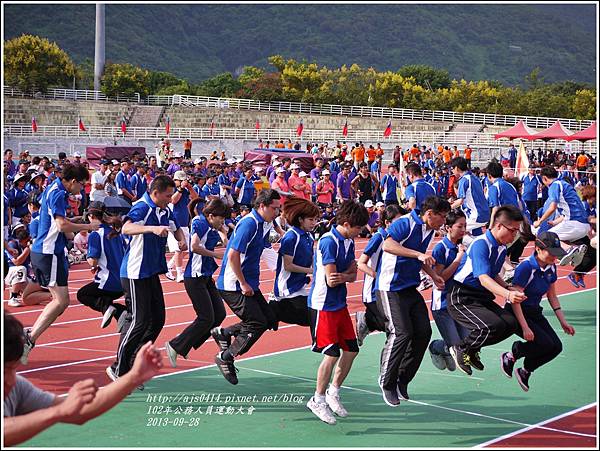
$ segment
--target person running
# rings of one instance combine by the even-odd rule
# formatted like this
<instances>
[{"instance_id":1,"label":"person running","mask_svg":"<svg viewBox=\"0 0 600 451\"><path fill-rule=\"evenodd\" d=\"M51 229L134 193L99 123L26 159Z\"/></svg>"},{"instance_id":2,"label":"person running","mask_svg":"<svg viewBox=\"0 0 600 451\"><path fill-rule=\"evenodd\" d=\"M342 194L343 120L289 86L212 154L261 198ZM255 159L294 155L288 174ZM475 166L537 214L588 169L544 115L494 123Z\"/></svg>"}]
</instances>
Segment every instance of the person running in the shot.
<instances>
[{"instance_id":1,"label":"person running","mask_svg":"<svg viewBox=\"0 0 600 451\"><path fill-rule=\"evenodd\" d=\"M434 248L432 254L435 261L434 271L441 276L445 283L443 291L433 286L432 295L431 310L433 318L442 338L431 341L428 349L434 365L441 370L455 371L456 365L449 351L451 347L459 344L468 334L468 330L456 322L450 315L447 308L447 296L453 280L454 275L459 266L466 249L461 241L466 233L466 217L461 210L456 209L451 211L446 218L446 228L447 234Z\"/></svg>"},{"instance_id":2,"label":"person running","mask_svg":"<svg viewBox=\"0 0 600 451\"><path fill-rule=\"evenodd\" d=\"M521 211L513 206L503 206L498 209L494 221L494 227L473 241L464 256L454 276L449 295L448 311L454 320L469 330L469 334L457 345L450 348L450 352L458 368L469 376L473 373L471 367L481 371L485 368L479 357L480 349L500 342L512 335L518 327L517 321L513 315L495 302L495 296L500 296L510 303L517 303L526 299L526 295L519 289L512 287L499 276L506 254L506 244L512 243L519 231L523 218Z\"/></svg>"},{"instance_id":3,"label":"person running","mask_svg":"<svg viewBox=\"0 0 600 451\"><path fill-rule=\"evenodd\" d=\"M413 211L397 220L388 229L388 236L383 244L383 254L377 275L376 284L378 308L385 314L386 341L381 354L381 362L379 382L384 402L391 407L397 407L400 403L400 399L409 400L408 386L417 372L431 337L431 328L425 301L417 289L421 282L420 273L421 269L431 277L435 285L442 289L444 285L443 279L432 270L433 258L426 253L435 231L443 225L451 206L445 199L435 196L430 196L423 202L420 215Z\"/></svg>"},{"instance_id":4,"label":"person running","mask_svg":"<svg viewBox=\"0 0 600 451\"><path fill-rule=\"evenodd\" d=\"M319 239L314 258L313 283L308 300L311 318L312 351L323 354L323 359L318 369L315 395L309 399L307 406L317 417L328 424L337 424L333 413L340 417L345 417L349 414L340 401L339 391L350 370L359 350L354 329L347 306L347 283L355 281L357 274L354 241L368 220L368 213L365 207L354 201L345 201L337 213L337 225Z\"/></svg>"},{"instance_id":5,"label":"person running","mask_svg":"<svg viewBox=\"0 0 600 451\"><path fill-rule=\"evenodd\" d=\"M586 288L584 276L592 270L596 265L596 249L591 240L589 245L580 264L574 268L572 273L567 276L568 280L577 288ZM591 227L596 228L596 185L586 185L581 190L582 201L588 221ZM595 240L595 233L593 238Z\"/></svg>"},{"instance_id":6,"label":"person running","mask_svg":"<svg viewBox=\"0 0 600 451\"><path fill-rule=\"evenodd\" d=\"M68 263L65 251L67 240L67 236L82 230L93 231L98 230L100 223L94 220L89 224L77 224L66 218L67 200L69 194L79 194L83 185L89 178L89 172L83 165L68 165L63 166L62 177L58 178L47 187L42 197L37 236L32 246L30 256L36 280L42 288L47 288L52 296L52 301L48 303L30 330L26 331L24 350L21 362L27 364L29 354L40 336L66 309L70 302L68 287Z\"/></svg>"},{"instance_id":7,"label":"person running","mask_svg":"<svg viewBox=\"0 0 600 451\"><path fill-rule=\"evenodd\" d=\"M490 213L487 200L484 194L482 185L479 181L468 168L467 161L461 157L453 159L450 163L453 175L458 179L458 187L457 198L451 205L453 209L460 207L465 214L467 219L467 231L468 235L465 235L465 244L468 245L472 241L472 237L482 236L483 232L483 228L490 218Z\"/></svg>"},{"instance_id":8,"label":"person running","mask_svg":"<svg viewBox=\"0 0 600 451\"><path fill-rule=\"evenodd\" d=\"M270 247L269 234L271 229L268 225L278 216L280 205L280 194L272 189L260 190L255 201L255 208L239 221L227 245L217 283L217 287L222 297L234 313L240 318L241 322L226 328L218 327L212 329L211 334L221 350L215 357L215 363L227 381L234 385L238 383L234 361L235 357L246 353L268 328L273 326L276 321L260 289L260 260L265 247ZM236 339L231 342L232 336Z\"/></svg>"},{"instance_id":9,"label":"person running","mask_svg":"<svg viewBox=\"0 0 600 451\"><path fill-rule=\"evenodd\" d=\"M122 225L121 218L108 215L102 202L92 201L88 209L88 218L92 219L101 223L100 229L90 233L88 239L87 260L90 265L94 280L77 291L77 298L79 302L103 314L100 328L106 328L110 323L113 317L118 321L126 310L125 305L113 302L124 294L120 278L120 266L123 259L125 248L125 242L120 232Z\"/></svg>"},{"instance_id":10,"label":"person running","mask_svg":"<svg viewBox=\"0 0 600 451\"><path fill-rule=\"evenodd\" d=\"M184 276L184 285L187 293L191 300L197 317L186 329L174 338L166 342L165 346L167 355L172 366L175 367L178 354L187 359L188 354L192 347L197 350L211 335L210 331L221 324L226 316L225 308L220 294L216 287L212 277L218 266L215 259L223 259L224 249L214 250L220 241L225 247L227 243L227 236L223 229L224 219L230 215L229 207L220 199L213 199L206 204L201 214L196 215L192 221L192 229L189 247L189 257ZM200 200L194 200L189 206L190 214L195 214L196 203Z\"/></svg>"},{"instance_id":11,"label":"person running","mask_svg":"<svg viewBox=\"0 0 600 451\"><path fill-rule=\"evenodd\" d=\"M142 345L149 341L154 342L163 328L165 320L165 303L159 275L167 272L165 253L166 239L170 230L178 241L180 251L186 251L187 245L183 232L168 205L172 199L175 183L169 176L163 175L153 179L148 192L134 205L125 217L122 233L130 237L128 246L120 268L121 283L124 291L128 317L124 320L116 360L112 365L106 368L106 373L112 381L130 372L136 354Z\"/></svg>"},{"instance_id":12,"label":"person running","mask_svg":"<svg viewBox=\"0 0 600 451\"><path fill-rule=\"evenodd\" d=\"M314 241L310 233L315 227L321 213L318 207L313 203L305 199L297 198L289 198L283 208L283 215L287 223L291 226L280 241L274 287L274 299L269 304L278 321L305 326L310 326L310 318L307 306L307 301L310 288L310 279L309 275L313 273L313 247Z\"/></svg>"},{"instance_id":13,"label":"person running","mask_svg":"<svg viewBox=\"0 0 600 451\"><path fill-rule=\"evenodd\" d=\"M368 243L363 253L359 258L357 263L358 269L364 273L364 278L362 294L362 299L365 306L365 311L359 311L355 313L355 322L358 346L362 346L364 340L369 333L376 331L385 331L385 318L380 311L376 303L376 296L375 283L382 253L382 245L388 235L387 230L392 223L402 215L404 211L397 205L387 205L382 215L381 220L382 226L378 229Z\"/></svg>"},{"instance_id":14,"label":"person running","mask_svg":"<svg viewBox=\"0 0 600 451\"><path fill-rule=\"evenodd\" d=\"M526 341L516 341L512 343L511 352L506 352L501 355L501 370L509 379L514 374L519 384L524 391L529 391L529 379L532 373L558 356L562 350L562 343L543 313L541 302L543 296L547 296L549 303L565 333L575 335L575 328L568 323L562 310L557 294L555 284L557 280L556 262L557 258L562 258L566 253L562 248L558 235L552 232L542 232L535 241L535 252L526 260L520 263L516 269L513 284L515 288L524 292L528 299L519 304L506 304L505 309L513 313L517 319L519 324L516 333ZM514 369L517 360L524 358L523 367Z\"/></svg>"}]
</instances>

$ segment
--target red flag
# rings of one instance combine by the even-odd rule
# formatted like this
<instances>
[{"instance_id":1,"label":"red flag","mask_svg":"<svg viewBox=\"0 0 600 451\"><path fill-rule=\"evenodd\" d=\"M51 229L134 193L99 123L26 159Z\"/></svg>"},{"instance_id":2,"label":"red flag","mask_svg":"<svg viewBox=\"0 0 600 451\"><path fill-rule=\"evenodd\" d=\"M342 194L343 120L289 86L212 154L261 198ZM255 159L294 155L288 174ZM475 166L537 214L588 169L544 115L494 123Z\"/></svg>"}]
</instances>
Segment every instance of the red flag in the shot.
<instances>
[{"instance_id":1,"label":"red flag","mask_svg":"<svg viewBox=\"0 0 600 451\"><path fill-rule=\"evenodd\" d=\"M256 130L260 130L260 123L258 119L256 121L255 128Z\"/></svg>"},{"instance_id":2,"label":"red flag","mask_svg":"<svg viewBox=\"0 0 600 451\"><path fill-rule=\"evenodd\" d=\"M391 120L390 120L387 125L386 129L384 131L383 136L386 137L387 137L391 136L392 132L392 127Z\"/></svg>"},{"instance_id":3,"label":"red flag","mask_svg":"<svg viewBox=\"0 0 600 451\"><path fill-rule=\"evenodd\" d=\"M299 138L302 134L304 126L303 125L303 119L301 119L297 127L297 136L299 136Z\"/></svg>"},{"instance_id":4,"label":"red flag","mask_svg":"<svg viewBox=\"0 0 600 451\"><path fill-rule=\"evenodd\" d=\"M210 132L211 136L213 135L213 131L215 127L214 116L211 117L210 128Z\"/></svg>"},{"instance_id":5,"label":"red flag","mask_svg":"<svg viewBox=\"0 0 600 451\"><path fill-rule=\"evenodd\" d=\"M121 130L124 135L125 135L127 126L125 116L123 116L121 120Z\"/></svg>"},{"instance_id":6,"label":"red flag","mask_svg":"<svg viewBox=\"0 0 600 451\"><path fill-rule=\"evenodd\" d=\"M342 135L345 137L349 136L348 135L348 127L347 118L346 120L342 131Z\"/></svg>"},{"instance_id":7,"label":"red flag","mask_svg":"<svg viewBox=\"0 0 600 451\"><path fill-rule=\"evenodd\" d=\"M166 136L170 134L170 120L169 116L166 116L165 129Z\"/></svg>"},{"instance_id":8,"label":"red flag","mask_svg":"<svg viewBox=\"0 0 600 451\"><path fill-rule=\"evenodd\" d=\"M32 116L32 122L31 124L33 133L36 133L37 131L37 124L36 120L34 116Z\"/></svg>"},{"instance_id":9,"label":"red flag","mask_svg":"<svg viewBox=\"0 0 600 451\"><path fill-rule=\"evenodd\" d=\"M78 126L80 131L87 131L81 118L79 116L78 118Z\"/></svg>"}]
</instances>

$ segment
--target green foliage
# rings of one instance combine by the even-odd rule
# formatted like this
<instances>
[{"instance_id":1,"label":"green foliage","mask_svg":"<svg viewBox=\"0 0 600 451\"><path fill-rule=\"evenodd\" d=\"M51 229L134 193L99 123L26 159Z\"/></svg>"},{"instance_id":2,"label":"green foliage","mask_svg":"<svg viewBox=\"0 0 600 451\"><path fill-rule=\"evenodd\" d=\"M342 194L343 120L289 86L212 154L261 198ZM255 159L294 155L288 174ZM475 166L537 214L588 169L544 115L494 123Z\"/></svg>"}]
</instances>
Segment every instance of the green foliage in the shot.
<instances>
[{"instance_id":1,"label":"green foliage","mask_svg":"<svg viewBox=\"0 0 600 451\"><path fill-rule=\"evenodd\" d=\"M82 63L76 66L76 87L79 89L83 89L94 90L94 62L91 58L87 58L82 61Z\"/></svg>"},{"instance_id":2,"label":"green foliage","mask_svg":"<svg viewBox=\"0 0 600 451\"><path fill-rule=\"evenodd\" d=\"M176 87L182 88L183 85L187 85L186 81L181 79L170 73L162 71L151 71L149 75L149 84L148 89L151 94L164 95L169 95L167 94L163 94L167 88ZM187 88L189 91L189 86Z\"/></svg>"},{"instance_id":3,"label":"green foliage","mask_svg":"<svg viewBox=\"0 0 600 451\"><path fill-rule=\"evenodd\" d=\"M279 73L264 73L259 79L251 79L245 82L236 95L236 97L246 98L265 101L273 101L282 100L283 96L281 78Z\"/></svg>"},{"instance_id":4,"label":"green foliage","mask_svg":"<svg viewBox=\"0 0 600 451\"><path fill-rule=\"evenodd\" d=\"M49 87L56 86L71 86L75 71L75 65L67 54L57 44L46 39L30 35L23 35L6 42L4 48L4 84L17 87L22 90L28 91L34 88L45 93Z\"/></svg>"},{"instance_id":5,"label":"green foliage","mask_svg":"<svg viewBox=\"0 0 600 451\"><path fill-rule=\"evenodd\" d=\"M234 97L235 95L242 87L241 83L235 79L231 73L225 72L209 79L197 86L195 94L200 96L221 97Z\"/></svg>"},{"instance_id":6,"label":"green foliage","mask_svg":"<svg viewBox=\"0 0 600 451\"><path fill-rule=\"evenodd\" d=\"M450 87L450 76L447 70L441 70L425 65L408 65L398 69L398 74L405 78L412 77L417 85L427 88L435 89L446 88Z\"/></svg>"},{"instance_id":7,"label":"green foliage","mask_svg":"<svg viewBox=\"0 0 600 451\"><path fill-rule=\"evenodd\" d=\"M143 97L149 94L150 73L146 70L129 64L122 64L110 63L105 66L105 72L101 80L101 90L108 96L115 96L120 94L131 95L138 93Z\"/></svg>"}]
</instances>

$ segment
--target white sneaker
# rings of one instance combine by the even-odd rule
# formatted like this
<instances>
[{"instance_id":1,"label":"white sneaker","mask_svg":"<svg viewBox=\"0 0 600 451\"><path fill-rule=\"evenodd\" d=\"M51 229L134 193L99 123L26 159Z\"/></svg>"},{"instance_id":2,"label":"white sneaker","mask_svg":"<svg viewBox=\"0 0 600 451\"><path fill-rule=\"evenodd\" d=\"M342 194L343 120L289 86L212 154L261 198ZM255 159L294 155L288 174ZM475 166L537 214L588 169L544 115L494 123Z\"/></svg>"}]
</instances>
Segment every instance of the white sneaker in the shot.
<instances>
[{"instance_id":1,"label":"white sneaker","mask_svg":"<svg viewBox=\"0 0 600 451\"><path fill-rule=\"evenodd\" d=\"M574 258L575 258L575 254L577 254L579 249L579 246L571 246L567 252L560 260L558 264L559 266L563 266L572 265Z\"/></svg>"},{"instance_id":2,"label":"white sneaker","mask_svg":"<svg viewBox=\"0 0 600 451\"><path fill-rule=\"evenodd\" d=\"M114 372L111 366L108 366L105 371L108 377L114 382L118 379L118 377Z\"/></svg>"},{"instance_id":3,"label":"white sneaker","mask_svg":"<svg viewBox=\"0 0 600 451\"><path fill-rule=\"evenodd\" d=\"M17 297L11 297L8 301L8 306L11 307L19 307L24 306L24 304L22 300Z\"/></svg>"},{"instance_id":4,"label":"white sneaker","mask_svg":"<svg viewBox=\"0 0 600 451\"><path fill-rule=\"evenodd\" d=\"M184 281L184 274L182 273L178 273L176 278L176 282L178 282L179 283Z\"/></svg>"},{"instance_id":5,"label":"white sneaker","mask_svg":"<svg viewBox=\"0 0 600 451\"><path fill-rule=\"evenodd\" d=\"M168 270L165 274L165 277L170 280L175 282L176 278L171 271L172 270Z\"/></svg>"},{"instance_id":6,"label":"white sneaker","mask_svg":"<svg viewBox=\"0 0 600 451\"><path fill-rule=\"evenodd\" d=\"M330 409L334 413L340 417L348 417L348 412L344 407L340 400L339 394L334 396L329 393L329 389L326 392L326 402Z\"/></svg>"},{"instance_id":7,"label":"white sneaker","mask_svg":"<svg viewBox=\"0 0 600 451\"><path fill-rule=\"evenodd\" d=\"M587 246L584 244L577 247L577 250L574 254L572 258L571 264L575 267L580 265L587 251Z\"/></svg>"},{"instance_id":8,"label":"white sneaker","mask_svg":"<svg viewBox=\"0 0 600 451\"><path fill-rule=\"evenodd\" d=\"M100 326L102 329L107 327L110 323L116 311L116 308L112 305L110 305L107 309L104 314L101 322L101 326Z\"/></svg>"},{"instance_id":9,"label":"white sneaker","mask_svg":"<svg viewBox=\"0 0 600 451\"><path fill-rule=\"evenodd\" d=\"M30 329L23 332L25 332L24 347L23 353L20 359L21 363L21 364L26 365L28 364L28 357L31 351L35 346L35 342L31 339L30 333Z\"/></svg>"},{"instance_id":10,"label":"white sneaker","mask_svg":"<svg viewBox=\"0 0 600 451\"><path fill-rule=\"evenodd\" d=\"M307 403L307 408L313 412L319 419L328 424L333 425L337 422L334 416L326 402L324 403L317 403L314 399L313 395Z\"/></svg>"},{"instance_id":11,"label":"white sneaker","mask_svg":"<svg viewBox=\"0 0 600 451\"><path fill-rule=\"evenodd\" d=\"M169 359L170 363L173 368L177 367L177 358L178 354L177 353L172 347L169 342L168 340L165 344L165 350Z\"/></svg>"}]
</instances>

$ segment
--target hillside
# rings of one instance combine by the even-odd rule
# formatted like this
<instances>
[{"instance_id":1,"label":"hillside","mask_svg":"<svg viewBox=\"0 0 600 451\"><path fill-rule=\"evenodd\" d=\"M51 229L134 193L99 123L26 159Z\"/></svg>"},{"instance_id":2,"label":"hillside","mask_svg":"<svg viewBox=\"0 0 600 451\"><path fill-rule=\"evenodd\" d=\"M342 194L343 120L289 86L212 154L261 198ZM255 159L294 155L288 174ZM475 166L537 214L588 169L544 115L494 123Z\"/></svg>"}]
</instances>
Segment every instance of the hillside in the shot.
<instances>
[{"instance_id":1,"label":"hillside","mask_svg":"<svg viewBox=\"0 0 600 451\"><path fill-rule=\"evenodd\" d=\"M254 5L164 5L107 4L106 9L106 59L113 62L127 62L153 70L168 71L195 83L225 71L234 72L246 64L267 67L267 56L279 54L286 58L305 59L332 67L355 63L365 67L372 66L378 70L395 70L407 64L424 64L448 70L452 78L497 80L510 85L519 84L536 67L540 67L542 77L549 82L569 80L596 84L596 5L557 4L455 5L306 5L302 4ZM4 38L9 39L24 33L39 35L55 41L79 63L86 58L94 59L95 5L4 4Z\"/></svg>"}]
</instances>

